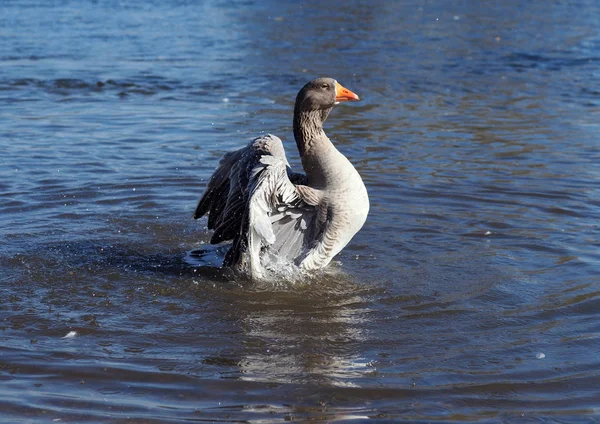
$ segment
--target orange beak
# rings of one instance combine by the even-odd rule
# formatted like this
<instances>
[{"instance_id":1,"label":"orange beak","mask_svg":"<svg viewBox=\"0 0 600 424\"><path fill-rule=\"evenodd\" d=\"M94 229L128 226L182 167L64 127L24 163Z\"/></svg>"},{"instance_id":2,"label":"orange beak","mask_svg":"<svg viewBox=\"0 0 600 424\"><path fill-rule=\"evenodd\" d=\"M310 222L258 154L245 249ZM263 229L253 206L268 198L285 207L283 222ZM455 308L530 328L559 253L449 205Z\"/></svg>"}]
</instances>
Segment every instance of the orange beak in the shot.
<instances>
[{"instance_id":1,"label":"orange beak","mask_svg":"<svg viewBox=\"0 0 600 424\"><path fill-rule=\"evenodd\" d=\"M336 81L336 102L351 101L355 101L360 100L359 96L354 93L351 91L344 87Z\"/></svg>"}]
</instances>

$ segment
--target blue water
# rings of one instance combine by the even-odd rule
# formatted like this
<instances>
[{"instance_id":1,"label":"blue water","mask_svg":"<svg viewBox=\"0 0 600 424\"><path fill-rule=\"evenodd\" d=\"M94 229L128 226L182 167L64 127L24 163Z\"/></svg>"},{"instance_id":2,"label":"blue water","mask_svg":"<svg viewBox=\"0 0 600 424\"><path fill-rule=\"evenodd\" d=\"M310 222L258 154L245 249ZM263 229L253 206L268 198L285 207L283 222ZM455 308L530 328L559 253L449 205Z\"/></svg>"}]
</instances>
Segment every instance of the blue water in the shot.
<instances>
[{"instance_id":1,"label":"blue water","mask_svg":"<svg viewBox=\"0 0 600 424\"><path fill-rule=\"evenodd\" d=\"M363 1L332 2L252 1L30 1L3 1L0 8L0 380L0 421L9 422L347 421L414 421L593 422L599 420L600 309L600 84L600 7L595 2ZM367 223L324 275L299 283L250 284L213 265L194 267L185 261L186 251L205 247L211 237L205 222L190 219L206 182L223 154L239 147L266 131L283 138L291 165L300 170L291 129L293 101L301 85L318 76L331 76L359 95L362 101L337 107L326 122L326 133L364 176L372 207Z\"/></svg>"}]
</instances>

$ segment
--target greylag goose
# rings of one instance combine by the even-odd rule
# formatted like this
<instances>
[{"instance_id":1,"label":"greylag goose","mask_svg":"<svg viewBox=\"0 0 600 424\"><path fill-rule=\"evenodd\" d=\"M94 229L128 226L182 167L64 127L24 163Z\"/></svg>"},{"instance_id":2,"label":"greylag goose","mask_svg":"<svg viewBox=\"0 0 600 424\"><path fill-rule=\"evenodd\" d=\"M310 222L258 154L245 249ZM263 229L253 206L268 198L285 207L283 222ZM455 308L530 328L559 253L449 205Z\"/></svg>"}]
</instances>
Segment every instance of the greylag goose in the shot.
<instances>
[{"instance_id":1,"label":"greylag goose","mask_svg":"<svg viewBox=\"0 0 600 424\"><path fill-rule=\"evenodd\" d=\"M212 245L227 241L233 241L223 260L223 265L248 274L253 279L262 279L273 264L283 260L305 270L323 269L342 250L365 223L370 208L367 191L359 174L347 158L337 150L323 130L323 123L338 102L359 100L358 96L331 78L319 78L306 84L297 95L294 108L293 131L305 174L291 172L281 140L276 136L269 134L256 138L245 147L226 154L211 177L193 215L197 219L208 213L208 229L215 229L211 239Z\"/></svg>"}]
</instances>

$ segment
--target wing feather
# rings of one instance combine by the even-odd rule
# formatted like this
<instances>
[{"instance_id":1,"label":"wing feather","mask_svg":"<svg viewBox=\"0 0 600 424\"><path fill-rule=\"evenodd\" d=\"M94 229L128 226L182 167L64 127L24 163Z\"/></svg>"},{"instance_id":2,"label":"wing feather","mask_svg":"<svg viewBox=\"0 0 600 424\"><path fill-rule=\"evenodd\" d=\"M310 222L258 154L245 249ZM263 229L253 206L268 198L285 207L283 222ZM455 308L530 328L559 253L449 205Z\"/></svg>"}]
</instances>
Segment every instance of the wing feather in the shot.
<instances>
[{"instance_id":1,"label":"wing feather","mask_svg":"<svg viewBox=\"0 0 600 424\"><path fill-rule=\"evenodd\" d=\"M230 181L230 170L233 164L239 160L243 153L244 148L236 151L226 153L221 160L217 168L209 180L204 193L199 201L193 216L195 220L201 217L210 211L213 216L209 223L209 228L212 229L211 223L214 223L221 214L227 201L226 193L228 193L230 189L229 185Z\"/></svg>"},{"instance_id":2,"label":"wing feather","mask_svg":"<svg viewBox=\"0 0 600 424\"><path fill-rule=\"evenodd\" d=\"M215 230L211 240L213 244L231 240L232 244L224 259L223 266L233 266L243 271L250 273L253 278L261 278L266 258L272 255L298 262L301 256L310 248L315 237L316 207L304 201L302 194L296 188L296 184L306 184L306 179L304 175L291 172L280 138L269 134L255 139L242 149L226 154L220 162L219 166L211 177L194 213L194 219L209 213L209 228Z\"/></svg>"}]
</instances>

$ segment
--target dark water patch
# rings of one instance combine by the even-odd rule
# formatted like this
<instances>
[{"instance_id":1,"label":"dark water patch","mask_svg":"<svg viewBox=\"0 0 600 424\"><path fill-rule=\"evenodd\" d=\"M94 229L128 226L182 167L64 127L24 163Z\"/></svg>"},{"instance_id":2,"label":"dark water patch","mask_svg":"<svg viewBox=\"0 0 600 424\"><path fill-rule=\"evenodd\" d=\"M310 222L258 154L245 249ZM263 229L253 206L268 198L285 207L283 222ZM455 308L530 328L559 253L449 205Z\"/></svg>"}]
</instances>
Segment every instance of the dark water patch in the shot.
<instances>
[{"instance_id":1,"label":"dark water patch","mask_svg":"<svg viewBox=\"0 0 600 424\"><path fill-rule=\"evenodd\" d=\"M0 91L14 93L14 97L7 97L6 100L24 101L33 100L22 97L25 95L46 94L63 96L84 95L102 96L106 94L115 95L122 97L133 95L152 96L170 93L179 93L175 96L170 95L170 99L186 98L190 96L197 97L197 96L213 98L219 96L236 97L235 93L227 93L236 82L227 80L209 82L205 81L194 83L168 79L160 76L145 75L126 80L102 80L67 78L46 80L31 78L5 79L0 81Z\"/></svg>"},{"instance_id":2,"label":"dark water patch","mask_svg":"<svg viewBox=\"0 0 600 424\"><path fill-rule=\"evenodd\" d=\"M532 69L539 68L552 71L559 71L571 67L594 66L600 62L600 57L586 57L550 56L526 53L514 53L505 57L505 59L509 64L509 65L517 70Z\"/></svg>"},{"instance_id":3,"label":"dark water patch","mask_svg":"<svg viewBox=\"0 0 600 424\"><path fill-rule=\"evenodd\" d=\"M122 81L118 82L113 80L99 81L90 81L74 79L39 80L30 78L5 81L0 81L0 90L5 91L18 91L24 89L32 89L50 94L68 95L75 94L87 94L107 92L117 92L120 94L134 94L153 95L162 91L171 91L175 89L180 89L181 82L167 82L161 83L154 78L144 78L136 82L128 81Z\"/></svg>"}]
</instances>

